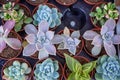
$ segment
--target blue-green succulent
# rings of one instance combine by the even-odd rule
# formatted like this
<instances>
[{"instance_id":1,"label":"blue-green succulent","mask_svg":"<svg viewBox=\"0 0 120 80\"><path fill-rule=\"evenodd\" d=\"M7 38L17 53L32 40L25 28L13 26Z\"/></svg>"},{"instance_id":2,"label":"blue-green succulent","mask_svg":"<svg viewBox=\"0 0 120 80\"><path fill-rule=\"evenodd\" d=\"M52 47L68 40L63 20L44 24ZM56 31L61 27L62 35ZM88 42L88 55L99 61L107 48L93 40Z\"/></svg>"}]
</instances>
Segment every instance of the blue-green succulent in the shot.
<instances>
[{"instance_id":1,"label":"blue-green succulent","mask_svg":"<svg viewBox=\"0 0 120 80\"><path fill-rule=\"evenodd\" d=\"M26 63L21 63L18 61L14 61L12 65L8 67L3 70L4 76L3 74L3 79L8 80L27 80L29 78L28 75L29 74L31 73L31 68L27 66L29 65Z\"/></svg>"},{"instance_id":2,"label":"blue-green succulent","mask_svg":"<svg viewBox=\"0 0 120 80\"><path fill-rule=\"evenodd\" d=\"M106 55L105 55L101 57L100 57L97 62L97 64L95 76L96 80L120 80L120 59L119 61L118 57L110 57Z\"/></svg>"},{"instance_id":3,"label":"blue-green succulent","mask_svg":"<svg viewBox=\"0 0 120 80\"><path fill-rule=\"evenodd\" d=\"M59 26L61 24L61 20L62 14L59 12L58 12L57 8L50 8L49 6L45 5L40 5L38 8L37 12L33 15L34 21L33 20L34 25L37 25L43 20L47 21L49 24L50 28L54 28L55 26Z\"/></svg>"},{"instance_id":4,"label":"blue-green succulent","mask_svg":"<svg viewBox=\"0 0 120 80\"><path fill-rule=\"evenodd\" d=\"M57 72L59 68L58 63L58 61L53 61L53 60L49 58L47 59L41 63L39 63L36 65L36 69L34 71L34 79L37 80L57 80L59 77L59 73Z\"/></svg>"}]
</instances>

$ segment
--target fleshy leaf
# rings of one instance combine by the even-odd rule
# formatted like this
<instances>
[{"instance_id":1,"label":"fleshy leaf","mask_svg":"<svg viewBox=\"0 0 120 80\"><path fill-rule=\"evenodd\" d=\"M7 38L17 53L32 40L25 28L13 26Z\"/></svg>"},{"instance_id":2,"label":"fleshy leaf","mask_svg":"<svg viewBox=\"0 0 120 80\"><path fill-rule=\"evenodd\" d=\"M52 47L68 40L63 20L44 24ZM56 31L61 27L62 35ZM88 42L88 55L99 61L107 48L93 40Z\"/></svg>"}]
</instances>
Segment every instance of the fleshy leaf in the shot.
<instances>
[{"instance_id":1,"label":"fleshy leaf","mask_svg":"<svg viewBox=\"0 0 120 80\"><path fill-rule=\"evenodd\" d=\"M94 46L91 51L92 55L95 56L99 55L101 51L102 47L103 46Z\"/></svg>"},{"instance_id":2,"label":"fleshy leaf","mask_svg":"<svg viewBox=\"0 0 120 80\"><path fill-rule=\"evenodd\" d=\"M65 45L62 41L62 43L60 43L57 49L62 49L60 50L65 49Z\"/></svg>"},{"instance_id":3,"label":"fleshy leaf","mask_svg":"<svg viewBox=\"0 0 120 80\"><path fill-rule=\"evenodd\" d=\"M96 35L98 36L95 36L91 44L97 46L101 46L103 43L102 39L100 35Z\"/></svg>"},{"instance_id":4,"label":"fleshy leaf","mask_svg":"<svg viewBox=\"0 0 120 80\"><path fill-rule=\"evenodd\" d=\"M24 18L24 23L28 24L32 22L34 20L32 18L28 17L25 19Z\"/></svg>"},{"instance_id":5,"label":"fleshy leaf","mask_svg":"<svg viewBox=\"0 0 120 80\"><path fill-rule=\"evenodd\" d=\"M30 56L34 54L37 50L36 51L36 46L33 44L29 44L24 48L23 52L23 56Z\"/></svg>"},{"instance_id":6,"label":"fleshy leaf","mask_svg":"<svg viewBox=\"0 0 120 80\"><path fill-rule=\"evenodd\" d=\"M40 49L39 52L38 59L42 60L43 59L48 57L49 55L48 51L44 48Z\"/></svg>"},{"instance_id":7,"label":"fleshy leaf","mask_svg":"<svg viewBox=\"0 0 120 80\"><path fill-rule=\"evenodd\" d=\"M120 35L115 35L113 38L113 43L116 44L120 44Z\"/></svg>"},{"instance_id":8,"label":"fleshy leaf","mask_svg":"<svg viewBox=\"0 0 120 80\"><path fill-rule=\"evenodd\" d=\"M52 40L51 39L52 44L58 44L62 42L63 42L63 37L60 35L55 35Z\"/></svg>"},{"instance_id":9,"label":"fleshy leaf","mask_svg":"<svg viewBox=\"0 0 120 80\"><path fill-rule=\"evenodd\" d=\"M97 36L99 34L94 31L90 30L89 30L87 31L83 34L83 38L87 40L93 40L95 36Z\"/></svg>"},{"instance_id":10,"label":"fleshy leaf","mask_svg":"<svg viewBox=\"0 0 120 80\"><path fill-rule=\"evenodd\" d=\"M116 28L116 32L119 36L120 34L120 15L119 17ZM116 1L117 1L118 0L116 0ZM119 8L120 10L120 7Z\"/></svg>"},{"instance_id":11,"label":"fleshy leaf","mask_svg":"<svg viewBox=\"0 0 120 80\"><path fill-rule=\"evenodd\" d=\"M79 63L80 62L75 59L64 53L65 58L66 62L67 65L69 69L73 72L75 72L79 70L80 73L82 69L82 65Z\"/></svg>"},{"instance_id":12,"label":"fleshy leaf","mask_svg":"<svg viewBox=\"0 0 120 80\"><path fill-rule=\"evenodd\" d=\"M16 50L17 50L21 48L21 43L19 39L13 38L6 38L4 39L7 44L8 45L12 48Z\"/></svg>"},{"instance_id":13,"label":"fleshy leaf","mask_svg":"<svg viewBox=\"0 0 120 80\"><path fill-rule=\"evenodd\" d=\"M36 38L35 34L30 34L25 37L25 38L29 44L34 44L36 42Z\"/></svg>"},{"instance_id":14,"label":"fleshy leaf","mask_svg":"<svg viewBox=\"0 0 120 80\"><path fill-rule=\"evenodd\" d=\"M79 39L80 35L80 31L74 31L71 35L72 38L76 38Z\"/></svg>"},{"instance_id":15,"label":"fleshy leaf","mask_svg":"<svg viewBox=\"0 0 120 80\"><path fill-rule=\"evenodd\" d=\"M63 34L67 36L70 36L70 30L66 27L65 26Z\"/></svg>"},{"instance_id":16,"label":"fleshy leaf","mask_svg":"<svg viewBox=\"0 0 120 80\"><path fill-rule=\"evenodd\" d=\"M50 53L48 54L55 55L56 55L56 49L54 45L47 45L45 46L46 50Z\"/></svg>"},{"instance_id":17,"label":"fleshy leaf","mask_svg":"<svg viewBox=\"0 0 120 80\"><path fill-rule=\"evenodd\" d=\"M71 54L75 55L76 51L76 47L72 46L74 47L71 47L68 49Z\"/></svg>"},{"instance_id":18,"label":"fleshy leaf","mask_svg":"<svg viewBox=\"0 0 120 80\"><path fill-rule=\"evenodd\" d=\"M54 32L52 31L48 31L47 30L46 35L49 40L52 40L54 36Z\"/></svg>"},{"instance_id":19,"label":"fleshy leaf","mask_svg":"<svg viewBox=\"0 0 120 80\"><path fill-rule=\"evenodd\" d=\"M37 32L37 30L33 24L28 24L23 28L25 28L25 32L28 34L36 34Z\"/></svg>"},{"instance_id":20,"label":"fleshy leaf","mask_svg":"<svg viewBox=\"0 0 120 80\"><path fill-rule=\"evenodd\" d=\"M49 29L49 25L47 21L41 21L38 26L38 31L47 32Z\"/></svg>"},{"instance_id":21,"label":"fleshy leaf","mask_svg":"<svg viewBox=\"0 0 120 80\"><path fill-rule=\"evenodd\" d=\"M6 44L3 39L0 39L0 53L6 48Z\"/></svg>"},{"instance_id":22,"label":"fleshy leaf","mask_svg":"<svg viewBox=\"0 0 120 80\"><path fill-rule=\"evenodd\" d=\"M108 27L107 27L103 25L100 32L102 34L100 35L104 35L108 30Z\"/></svg>"},{"instance_id":23,"label":"fleshy leaf","mask_svg":"<svg viewBox=\"0 0 120 80\"><path fill-rule=\"evenodd\" d=\"M67 80L79 80L77 79L76 78L76 73L74 72L72 72L69 76Z\"/></svg>"},{"instance_id":24,"label":"fleshy leaf","mask_svg":"<svg viewBox=\"0 0 120 80\"><path fill-rule=\"evenodd\" d=\"M95 73L95 79L98 80L103 80L102 75L103 74Z\"/></svg>"}]
</instances>

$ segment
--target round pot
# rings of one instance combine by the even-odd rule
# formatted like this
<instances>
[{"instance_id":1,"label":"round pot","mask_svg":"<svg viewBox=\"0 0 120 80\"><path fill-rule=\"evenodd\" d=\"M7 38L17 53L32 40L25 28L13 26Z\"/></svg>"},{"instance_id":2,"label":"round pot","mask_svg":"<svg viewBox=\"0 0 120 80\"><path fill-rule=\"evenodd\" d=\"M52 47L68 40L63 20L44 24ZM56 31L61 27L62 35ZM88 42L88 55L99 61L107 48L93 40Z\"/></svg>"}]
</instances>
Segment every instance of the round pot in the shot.
<instances>
[{"instance_id":1,"label":"round pot","mask_svg":"<svg viewBox=\"0 0 120 80\"><path fill-rule=\"evenodd\" d=\"M94 46L90 44L92 43L92 41L84 40L85 44L84 49L86 53L90 56L94 58L97 58L105 54L106 52L104 48L103 46L102 49L99 55L95 56L92 55L91 51ZM93 29L91 30L98 32L96 33L100 33L100 29L96 28L97 29Z\"/></svg>"},{"instance_id":2,"label":"round pot","mask_svg":"<svg viewBox=\"0 0 120 80\"><path fill-rule=\"evenodd\" d=\"M69 6L77 2L77 0L57 0L55 1L62 5L67 6Z\"/></svg>"},{"instance_id":3,"label":"round pot","mask_svg":"<svg viewBox=\"0 0 120 80\"><path fill-rule=\"evenodd\" d=\"M47 3L49 1L47 0L38 0L34 1L30 0L27 0L25 1L34 6L36 6L43 3Z\"/></svg>"},{"instance_id":4,"label":"round pot","mask_svg":"<svg viewBox=\"0 0 120 80\"><path fill-rule=\"evenodd\" d=\"M79 61L82 65L86 63L90 62L88 59L82 56L75 56L74 58ZM71 72L67 66L67 64L64 64L64 76L65 80L67 80L67 79ZM93 78L94 74L94 69L90 74L91 78Z\"/></svg>"},{"instance_id":5,"label":"round pot","mask_svg":"<svg viewBox=\"0 0 120 80\"><path fill-rule=\"evenodd\" d=\"M7 60L8 60L12 58L16 58L15 57L19 56L22 51L22 46L19 50L15 50L10 47L6 44L6 48L1 52L3 53L0 53L0 58ZM22 40L20 36L14 31L11 31L8 36L8 37L12 38L16 38L20 40L22 43Z\"/></svg>"},{"instance_id":6,"label":"round pot","mask_svg":"<svg viewBox=\"0 0 120 80\"><path fill-rule=\"evenodd\" d=\"M84 41L82 37L81 37L78 39L82 41L80 43L77 47L76 54L74 55L71 54L67 49L63 50L59 50L57 49L58 45L59 44L55 45L57 50L57 54L61 57L64 58L66 57L62 54L65 53L71 56L78 56L82 50L84 46ZM59 33L58 31L58 34L63 34L63 30L62 29ZM70 33L71 33L75 30L70 29Z\"/></svg>"},{"instance_id":7,"label":"round pot","mask_svg":"<svg viewBox=\"0 0 120 80\"><path fill-rule=\"evenodd\" d=\"M0 4L2 4L2 5L7 3L10 2L14 2L15 4L19 2L21 0L0 0Z\"/></svg>"},{"instance_id":8,"label":"round pot","mask_svg":"<svg viewBox=\"0 0 120 80\"><path fill-rule=\"evenodd\" d=\"M63 68L61 63L57 60L58 62L59 66L59 70L58 71L60 75L59 79L57 80L62 80L63 78ZM35 80L34 77L34 71L36 67L36 64L41 63L45 60L47 59L48 58L40 60L37 62L36 63L34 67L33 68L32 76L33 74L32 78L34 79L31 80ZM55 58L49 57L50 58L53 60L56 60Z\"/></svg>"},{"instance_id":9,"label":"round pot","mask_svg":"<svg viewBox=\"0 0 120 80\"><path fill-rule=\"evenodd\" d=\"M45 3L41 5L46 5L50 7L51 8L57 8L57 9L60 13L60 10L53 4L49 3ZM39 6L35 7L35 8L32 13L33 16L37 11ZM54 30L58 27L56 25L54 28L50 28L50 30Z\"/></svg>"},{"instance_id":10,"label":"round pot","mask_svg":"<svg viewBox=\"0 0 120 80\"><path fill-rule=\"evenodd\" d=\"M19 61L21 63L25 62L25 64L26 62L31 69L32 69L32 68L29 62L26 60L22 58L15 58L11 59L4 64L2 68L1 75L1 77L4 75L3 70L7 67L11 66L15 60ZM28 80L31 80L32 72L32 70L30 74L28 74L29 78ZM6 80L4 79L2 78L2 80Z\"/></svg>"},{"instance_id":11,"label":"round pot","mask_svg":"<svg viewBox=\"0 0 120 80\"><path fill-rule=\"evenodd\" d=\"M95 5L95 4L105 1L103 0L97 0L99 1L93 0L84 0L87 4L91 5Z\"/></svg>"}]
</instances>

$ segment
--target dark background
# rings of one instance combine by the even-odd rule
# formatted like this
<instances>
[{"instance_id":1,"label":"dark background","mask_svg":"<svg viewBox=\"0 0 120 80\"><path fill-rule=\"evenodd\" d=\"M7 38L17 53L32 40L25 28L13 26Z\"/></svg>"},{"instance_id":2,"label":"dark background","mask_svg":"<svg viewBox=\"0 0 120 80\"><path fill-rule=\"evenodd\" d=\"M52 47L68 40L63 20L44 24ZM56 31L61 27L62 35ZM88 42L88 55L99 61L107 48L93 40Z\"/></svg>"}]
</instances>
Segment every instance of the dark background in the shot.
<instances>
[{"instance_id":1,"label":"dark background","mask_svg":"<svg viewBox=\"0 0 120 80\"><path fill-rule=\"evenodd\" d=\"M69 26L68 27L73 29L76 30L80 30L81 34L82 35L85 31L93 28L94 27L91 22L90 19L89 15L90 11L93 6L89 5L82 0L79 0L74 4L68 7L64 6L61 5L56 2L54 1L56 0L49 0L48 2L53 4L57 6L61 11L63 14L62 20L62 24L58 27L57 28L55 31L56 33L61 30L63 30L65 26ZM22 53L17 57L26 59L31 65L33 67L37 60L33 59L29 57L23 57L22 54ZM33 6L29 4L24 0L20 0L19 4L20 3L22 3L26 5L31 11L31 14L32 12L35 7L36 6ZM95 59L91 57L83 50L82 51L80 54L80 56L83 56L87 58L92 61L92 60L96 60ZM57 55L58 56L51 56L55 58L59 61L64 65L65 61L65 60ZM6 61L7 60L0 59L0 73L2 68L2 67ZM73 20L76 22L76 26L75 27L71 27L69 24L69 23L72 19ZM113 0L106 0L104 1L111 2L109 1L113 2ZM0 18L0 25L2 25L1 20ZM0 76L0 80L2 80L1 75ZM76 17L76 15L79 15L79 17ZM23 35L22 33L21 35Z\"/></svg>"}]
</instances>

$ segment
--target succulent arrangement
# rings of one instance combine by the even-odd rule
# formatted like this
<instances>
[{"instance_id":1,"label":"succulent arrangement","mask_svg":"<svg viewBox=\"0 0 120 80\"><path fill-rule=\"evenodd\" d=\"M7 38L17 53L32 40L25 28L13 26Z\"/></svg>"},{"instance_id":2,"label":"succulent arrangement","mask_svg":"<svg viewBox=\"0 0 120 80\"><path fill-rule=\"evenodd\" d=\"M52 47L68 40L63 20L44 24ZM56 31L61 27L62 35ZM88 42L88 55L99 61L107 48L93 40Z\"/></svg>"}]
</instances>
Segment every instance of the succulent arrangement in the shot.
<instances>
[{"instance_id":1,"label":"succulent arrangement","mask_svg":"<svg viewBox=\"0 0 120 80\"><path fill-rule=\"evenodd\" d=\"M16 60L16 62L15 60L11 66L7 67L3 70L4 74L3 79L8 80L26 80L30 77L27 75L31 73L31 68L27 66L29 65L26 63L20 63L20 62Z\"/></svg>"},{"instance_id":2,"label":"succulent arrangement","mask_svg":"<svg viewBox=\"0 0 120 80\"><path fill-rule=\"evenodd\" d=\"M83 64L83 65L78 61L70 56L66 54L64 54L65 56L66 63L71 72L72 72L69 76L67 80L90 80L91 78L90 77L90 73L96 66L96 61L93 61L89 63Z\"/></svg>"},{"instance_id":3,"label":"succulent arrangement","mask_svg":"<svg viewBox=\"0 0 120 80\"><path fill-rule=\"evenodd\" d=\"M9 2L7 4L3 4L3 6L1 8L0 13L0 17L5 21L10 20L14 20L16 22L15 25L14 30L17 32L21 30L23 25L23 24L27 24L32 22L33 21L32 18L31 18L26 15L25 14L24 9L20 8L20 5L18 4L14 5L16 4Z\"/></svg>"},{"instance_id":4,"label":"succulent arrangement","mask_svg":"<svg viewBox=\"0 0 120 80\"><path fill-rule=\"evenodd\" d=\"M19 50L21 47L21 41L16 38L9 38L8 36L10 32L14 26L15 25L15 21L10 20L8 21L2 26L0 26L0 53L6 48L6 44L10 47L16 50Z\"/></svg>"},{"instance_id":5,"label":"succulent arrangement","mask_svg":"<svg viewBox=\"0 0 120 80\"><path fill-rule=\"evenodd\" d=\"M103 25L101 29L100 34L99 34L96 32L92 30L90 30L86 31L83 35L83 38L86 40L93 40L91 44L91 45L95 45L94 46L91 51L91 52L94 56L99 55L102 49L102 47L104 47L106 52L109 56L115 56L116 54L116 50L114 45L112 44L120 44L120 35L116 35L114 34L115 32L114 31L116 24L115 20L111 19L110 19L106 21L104 25Z\"/></svg>"},{"instance_id":6,"label":"succulent arrangement","mask_svg":"<svg viewBox=\"0 0 120 80\"><path fill-rule=\"evenodd\" d=\"M58 79L60 75L58 72L59 68L58 61L54 60L54 61L51 59L49 58L45 60L41 63L38 63L36 66L35 70L34 71L34 79L37 80L58 80Z\"/></svg>"},{"instance_id":7,"label":"succulent arrangement","mask_svg":"<svg viewBox=\"0 0 120 80\"><path fill-rule=\"evenodd\" d=\"M56 49L52 42L52 40L54 36L54 31L49 31L49 26L48 22L44 21L41 21L38 26L38 30L36 29L34 25L30 24L26 25L25 28L25 32L28 34L25 38L29 44L24 48L23 52L23 56L30 56L34 54L35 52L39 51L39 53L38 58L41 59L45 58L49 56L49 54L52 55L56 55Z\"/></svg>"},{"instance_id":8,"label":"succulent arrangement","mask_svg":"<svg viewBox=\"0 0 120 80\"><path fill-rule=\"evenodd\" d=\"M99 25L100 27L103 26L106 21L111 18L115 20L117 20L119 16L119 13L117 9L116 8L115 3L113 3L109 2L109 3L104 4L106 3L104 3L99 6L95 7L97 8L91 12L90 15L93 19L93 23L96 25Z\"/></svg>"},{"instance_id":9,"label":"succulent arrangement","mask_svg":"<svg viewBox=\"0 0 120 80\"><path fill-rule=\"evenodd\" d=\"M105 55L101 56L103 57L98 58L96 70L95 77L96 80L119 80L120 78L120 61L118 57L117 56L113 57L112 57Z\"/></svg>"},{"instance_id":10,"label":"succulent arrangement","mask_svg":"<svg viewBox=\"0 0 120 80\"><path fill-rule=\"evenodd\" d=\"M62 15L58 10L57 8L50 8L49 6L45 5L40 5L37 11L33 16L34 19L33 24L36 25L37 25L43 20L47 21L49 23L49 27L52 28L56 27L54 26L59 26L61 23L61 19Z\"/></svg>"}]
</instances>

